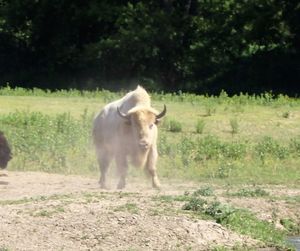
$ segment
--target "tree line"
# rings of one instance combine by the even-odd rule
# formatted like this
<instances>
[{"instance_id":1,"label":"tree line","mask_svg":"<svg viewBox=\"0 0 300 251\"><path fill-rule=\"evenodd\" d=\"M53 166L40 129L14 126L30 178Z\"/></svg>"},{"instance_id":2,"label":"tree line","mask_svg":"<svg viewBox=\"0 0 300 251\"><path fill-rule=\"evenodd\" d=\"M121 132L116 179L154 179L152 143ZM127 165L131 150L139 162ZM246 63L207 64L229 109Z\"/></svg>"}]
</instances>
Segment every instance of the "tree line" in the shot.
<instances>
[{"instance_id":1,"label":"tree line","mask_svg":"<svg viewBox=\"0 0 300 251\"><path fill-rule=\"evenodd\" d=\"M292 95L299 95L300 67L300 1L292 0L142 0L125 1L115 0L0 0L0 86L9 82L11 86L35 87L53 89L71 88L86 89L102 88L112 90L128 87L140 83L151 90L172 92L177 91L216 94L223 89L230 94L242 92L255 93L270 91Z\"/></svg>"}]
</instances>

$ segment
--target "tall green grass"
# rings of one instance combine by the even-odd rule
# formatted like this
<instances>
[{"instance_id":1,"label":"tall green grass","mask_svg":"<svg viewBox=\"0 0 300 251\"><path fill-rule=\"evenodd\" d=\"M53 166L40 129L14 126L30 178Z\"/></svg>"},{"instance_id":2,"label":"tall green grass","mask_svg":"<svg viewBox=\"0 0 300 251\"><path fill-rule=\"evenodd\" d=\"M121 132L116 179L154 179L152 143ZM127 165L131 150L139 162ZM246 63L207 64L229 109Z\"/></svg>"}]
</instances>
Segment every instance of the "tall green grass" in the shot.
<instances>
[{"instance_id":1,"label":"tall green grass","mask_svg":"<svg viewBox=\"0 0 300 251\"><path fill-rule=\"evenodd\" d=\"M300 137L291 139L288 143L283 143L269 137L265 137L257 142L251 142L233 139L232 141L223 140L218 137L210 135L201 137L193 135L193 137L185 136L181 137L175 144L172 139L172 147L170 144L171 140L167 141L167 136L161 137L159 144L159 152L162 159L169 159L166 165L172 166L174 173L178 173L178 176L185 176L202 180L207 179L214 179L233 182L274 183L299 183L299 171L297 166L300 162L298 145Z\"/></svg>"},{"instance_id":2,"label":"tall green grass","mask_svg":"<svg viewBox=\"0 0 300 251\"><path fill-rule=\"evenodd\" d=\"M11 168L17 170L26 170L71 173L86 173L95 169L91 148L91 122L92 118L90 114L86 111L82 114L81 118L77 120L73 118L67 113L58 114L55 116L46 115L39 112L33 112L18 111L0 116L0 127L5 133L11 144L13 151L13 158Z\"/></svg>"},{"instance_id":3,"label":"tall green grass","mask_svg":"<svg viewBox=\"0 0 300 251\"><path fill-rule=\"evenodd\" d=\"M275 95L271 92L268 92L257 95L250 95L246 93L242 93L229 97L225 91L221 91L218 96L199 95L188 93L184 93L180 92L168 93L161 92L159 93L153 92L151 95L152 99L156 101L171 102L179 102L190 103L194 105L201 104L205 106L208 117L209 116L216 112L217 105L224 104L232 105L235 104L239 106L255 104L266 106L272 106L285 105L292 106L300 103L299 99L295 98L291 98L286 95ZM34 88L31 89L19 87L12 88L8 83L6 86L0 88L0 96L28 96L51 97L73 97L96 98L101 98L108 102L116 99L124 95L126 91L113 92L103 89L97 89L92 91L71 89L67 90L54 90ZM240 108L236 109L240 111Z\"/></svg>"}]
</instances>

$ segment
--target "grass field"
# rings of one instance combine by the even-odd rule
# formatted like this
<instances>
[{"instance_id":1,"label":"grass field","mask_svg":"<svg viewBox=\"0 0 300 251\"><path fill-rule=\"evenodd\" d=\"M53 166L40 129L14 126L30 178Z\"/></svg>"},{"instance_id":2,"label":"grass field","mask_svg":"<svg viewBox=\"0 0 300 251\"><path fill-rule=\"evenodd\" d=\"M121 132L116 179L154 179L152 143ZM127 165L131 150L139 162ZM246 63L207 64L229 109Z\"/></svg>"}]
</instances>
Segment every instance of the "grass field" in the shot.
<instances>
[{"instance_id":1,"label":"grass field","mask_svg":"<svg viewBox=\"0 0 300 251\"><path fill-rule=\"evenodd\" d=\"M68 204L85 207L102 206L96 216L101 215L104 209L117 207L109 215L129 213L125 217L138 217L140 223L146 221L139 214L148 216L150 226L155 216L173 216L181 220L189 215L189 227L197 219L214 221L233 231L263 242L262 246L275 247L279 250L291 250L285 242L286 235L299 235L299 214L297 209L299 204L300 171L300 100L281 95L276 97L269 92L255 97L243 94L232 97L223 92L218 96L204 96L180 93L176 94L151 93L153 106L160 111L165 103L168 111L166 117L160 125L158 147L160 157L158 163L158 173L166 187L172 188L175 183L177 188L158 196L155 191L151 191L153 198L149 200L149 192L143 192L144 187L137 183L138 190L129 184L129 191L134 191L134 196L116 207L116 204L122 196L126 199L127 193L113 192L101 193L101 204L94 179L99 173L91 137L92 118L105 104L122 96L124 92L114 93L106 91L82 92L75 90L51 92L37 89L31 90L6 87L0 89L0 130L4 132L12 146L13 158L9 164L8 170L40 172L13 173L8 176L9 182L2 181L3 187L3 195L12 196L21 193L26 196L18 200L1 200L3 213L9 210L27 213L28 207L37 203L42 209L26 218L29 231L38 227L39 221L35 224L34 218L50 218L63 214L69 220L62 223L65 228L70 219L76 219L73 208ZM46 186L51 202L59 190L62 194L57 200L61 205L49 212L46 196L36 188L42 191ZM67 194L74 190L83 193L82 189L86 189L91 195L88 202L81 204L82 194ZM133 181L143 175L141 170L131 168L129 176ZM199 190L186 192L182 187L188 187L189 182L201 185ZM236 246L231 249L221 245L212 250L245 250L244 246ZM86 177L68 176L70 180L57 174L77 174ZM67 203L61 199L67 196L74 197L74 201ZM84 221L94 220L94 215L89 219L83 214ZM280 224L284 231L276 229L275 224ZM9 247L5 239L0 247ZM163 233L166 223L162 223L160 229ZM126 234L133 227L129 224ZM13 186L20 183L21 189ZM155 202L154 206L149 205L149 201ZM148 236L149 226L144 233ZM93 231L87 227L86 231L89 233ZM151 211L143 212L150 206ZM266 220L266 215L270 215L271 219ZM10 185L10 190L4 187ZM54 191L49 192L50 186ZM155 224L155 231L159 230ZM33 197L27 198L30 193ZM12 213L7 214L13 218Z\"/></svg>"},{"instance_id":2,"label":"grass field","mask_svg":"<svg viewBox=\"0 0 300 251\"><path fill-rule=\"evenodd\" d=\"M159 136L159 147L160 156L158 167L160 176L167 178L180 178L214 182L242 184L287 184L298 186L300 179L300 100L284 96L274 97L270 92L258 96L240 95L229 98L224 91L218 96L209 97L190 94L164 94L152 93L153 106L160 111L165 103L169 112L160 127ZM13 89L6 87L0 90L0 128L7 136L13 149L14 155L9 168L13 170L34 170L72 174L98 175L98 169L90 136L93 116L107 103L123 95L123 93L112 93L107 91L81 92L75 90L51 92L37 89L31 90L20 88ZM140 175L132 169L132 175Z\"/></svg>"}]
</instances>

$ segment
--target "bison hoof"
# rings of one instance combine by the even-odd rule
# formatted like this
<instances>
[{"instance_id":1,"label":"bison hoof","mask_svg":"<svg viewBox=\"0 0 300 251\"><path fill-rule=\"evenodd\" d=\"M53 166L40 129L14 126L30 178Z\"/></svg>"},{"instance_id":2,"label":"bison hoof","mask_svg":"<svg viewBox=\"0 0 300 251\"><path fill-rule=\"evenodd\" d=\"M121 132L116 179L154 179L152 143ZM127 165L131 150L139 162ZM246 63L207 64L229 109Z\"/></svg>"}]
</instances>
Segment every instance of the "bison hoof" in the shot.
<instances>
[{"instance_id":1,"label":"bison hoof","mask_svg":"<svg viewBox=\"0 0 300 251\"><path fill-rule=\"evenodd\" d=\"M154 178L152 183L152 187L156 189L160 189L161 188L159 180L156 178Z\"/></svg>"},{"instance_id":2,"label":"bison hoof","mask_svg":"<svg viewBox=\"0 0 300 251\"><path fill-rule=\"evenodd\" d=\"M99 182L101 190L102 189L108 190L109 188L107 185L101 182Z\"/></svg>"},{"instance_id":3,"label":"bison hoof","mask_svg":"<svg viewBox=\"0 0 300 251\"><path fill-rule=\"evenodd\" d=\"M124 189L126 184L124 181L120 181L117 186L117 189Z\"/></svg>"},{"instance_id":4,"label":"bison hoof","mask_svg":"<svg viewBox=\"0 0 300 251\"><path fill-rule=\"evenodd\" d=\"M154 185L153 183L153 188L158 189L156 190L161 190L161 186L159 185Z\"/></svg>"}]
</instances>

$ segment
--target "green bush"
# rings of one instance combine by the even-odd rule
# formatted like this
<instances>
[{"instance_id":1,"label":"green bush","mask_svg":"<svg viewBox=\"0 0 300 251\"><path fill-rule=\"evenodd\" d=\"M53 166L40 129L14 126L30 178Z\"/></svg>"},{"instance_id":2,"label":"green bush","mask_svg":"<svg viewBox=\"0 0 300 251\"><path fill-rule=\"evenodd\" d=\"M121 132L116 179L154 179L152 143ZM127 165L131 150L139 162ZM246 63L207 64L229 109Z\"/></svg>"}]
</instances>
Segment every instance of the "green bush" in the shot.
<instances>
[{"instance_id":1,"label":"green bush","mask_svg":"<svg viewBox=\"0 0 300 251\"><path fill-rule=\"evenodd\" d=\"M288 148L279 144L280 143L270 137L266 136L256 145L255 149L259 157L263 160L268 156L276 157L276 158L280 159L284 159L288 157L290 153Z\"/></svg>"},{"instance_id":2,"label":"green bush","mask_svg":"<svg viewBox=\"0 0 300 251\"><path fill-rule=\"evenodd\" d=\"M91 168L91 162L88 157L91 155L89 150L90 146L91 116L85 111L79 120L73 119L69 113L64 113L53 116L43 114L39 112L17 112L0 116L0 128L5 131L12 147L14 157L12 161L14 162L14 168L18 170L29 170L56 171L69 173L73 173L75 168Z\"/></svg>"},{"instance_id":3,"label":"green bush","mask_svg":"<svg viewBox=\"0 0 300 251\"><path fill-rule=\"evenodd\" d=\"M269 194L268 192L260 188L251 189L243 188L241 189L235 193L231 195L243 197L261 197L268 196Z\"/></svg>"},{"instance_id":4,"label":"green bush","mask_svg":"<svg viewBox=\"0 0 300 251\"><path fill-rule=\"evenodd\" d=\"M189 201L183 205L182 209L192 211L212 217L218 223L241 234L250 236L255 239L261 240L266 244L271 246L282 247L287 247L284 239L284 233L281 231L276 229L273 224L259 219L255 217L255 215L246 210L238 209L226 204L223 204L217 201L209 202L205 200L195 197L191 197Z\"/></svg>"},{"instance_id":5,"label":"green bush","mask_svg":"<svg viewBox=\"0 0 300 251\"><path fill-rule=\"evenodd\" d=\"M169 123L169 131L174 132L181 132L182 130L182 124L178 121L174 120L170 120Z\"/></svg>"},{"instance_id":6,"label":"green bush","mask_svg":"<svg viewBox=\"0 0 300 251\"><path fill-rule=\"evenodd\" d=\"M231 133L233 134L237 134L239 129L239 127L238 120L235 118L231 119L230 118Z\"/></svg>"},{"instance_id":7,"label":"green bush","mask_svg":"<svg viewBox=\"0 0 300 251\"><path fill-rule=\"evenodd\" d=\"M197 120L196 127L196 133L201 134L202 134L205 126L205 121L203 120Z\"/></svg>"},{"instance_id":8,"label":"green bush","mask_svg":"<svg viewBox=\"0 0 300 251\"><path fill-rule=\"evenodd\" d=\"M300 156L300 137L295 138L291 139L289 146L290 150L298 156Z\"/></svg>"},{"instance_id":9,"label":"green bush","mask_svg":"<svg viewBox=\"0 0 300 251\"><path fill-rule=\"evenodd\" d=\"M217 170L215 174L215 177L218 178L222 179L230 177L230 175L234 167L234 166L231 162L223 161L218 165L218 166Z\"/></svg>"},{"instance_id":10,"label":"green bush","mask_svg":"<svg viewBox=\"0 0 300 251\"><path fill-rule=\"evenodd\" d=\"M281 219L280 222L288 232L289 234L294 235L299 235L300 233L300 226L292 220L288 218L283 218L285 219Z\"/></svg>"},{"instance_id":11,"label":"green bush","mask_svg":"<svg viewBox=\"0 0 300 251\"><path fill-rule=\"evenodd\" d=\"M203 187L197 190L193 193L193 196L213 196L214 194L214 192L212 188L210 187Z\"/></svg>"}]
</instances>

